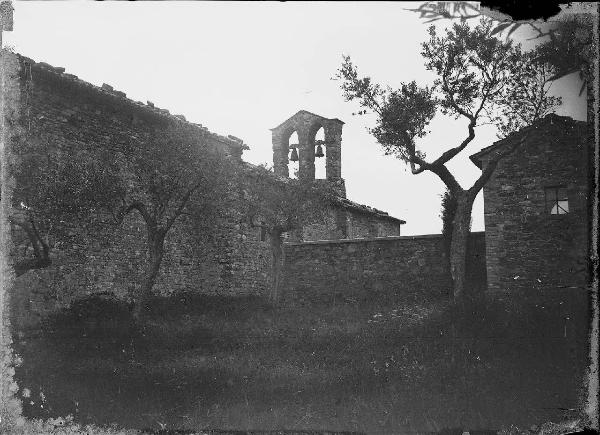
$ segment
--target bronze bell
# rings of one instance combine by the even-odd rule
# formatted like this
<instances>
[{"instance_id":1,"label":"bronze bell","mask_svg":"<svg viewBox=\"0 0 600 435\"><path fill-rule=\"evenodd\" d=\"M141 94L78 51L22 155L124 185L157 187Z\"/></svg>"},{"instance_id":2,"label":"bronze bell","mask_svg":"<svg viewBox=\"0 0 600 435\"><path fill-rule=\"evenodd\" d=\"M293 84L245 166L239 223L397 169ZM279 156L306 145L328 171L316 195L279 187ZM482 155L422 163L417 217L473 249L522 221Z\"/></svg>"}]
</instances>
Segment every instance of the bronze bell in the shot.
<instances>
[{"instance_id":1,"label":"bronze bell","mask_svg":"<svg viewBox=\"0 0 600 435\"><path fill-rule=\"evenodd\" d=\"M324 157L323 149L321 144L320 143L317 147L317 149L315 155L317 157Z\"/></svg>"},{"instance_id":2,"label":"bronze bell","mask_svg":"<svg viewBox=\"0 0 600 435\"><path fill-rule=\"evenodd\" d=\"M299 160L298 155L297 149L295 148L293 148L290 157L290 161L295 162Z\"/></svg>"}]
</instances>

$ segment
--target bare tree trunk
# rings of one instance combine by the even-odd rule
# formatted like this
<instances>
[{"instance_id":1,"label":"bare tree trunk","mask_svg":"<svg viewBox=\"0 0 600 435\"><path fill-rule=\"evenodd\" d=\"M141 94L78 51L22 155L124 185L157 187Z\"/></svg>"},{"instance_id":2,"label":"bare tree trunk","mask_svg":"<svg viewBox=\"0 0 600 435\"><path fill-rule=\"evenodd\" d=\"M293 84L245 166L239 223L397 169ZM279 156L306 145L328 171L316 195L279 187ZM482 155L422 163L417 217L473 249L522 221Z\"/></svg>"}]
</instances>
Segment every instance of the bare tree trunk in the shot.
<instances>
[{"instance_id":1,"label":"bare tree trunk","mask_svg":"<svg viewBox=\"0 0 600 435\"><path fill-rule=\"evenodd\" d=\"M35 225L33 220L28 221L12 218L11 222L24 230L29 240L34 253L34 257L29 259L22 260L14 264L13 268L17 277L22 275L28 271L34 269L39 269L47 267L52 264L49 254L50 250L49 246L40 235Z\"/></svg>"},{"instance_id":2,"label":"bare tree trunk","mask_svg":"<svg viewBox=\"0 0 600 435\"><path fill-rule=\"evenodd\" d=\"M136 299L133 311L133 317L138 323L144 319L146 312L148 302L152 293L152 289L154 285L159 272L164 252L164 243L165 235L163 230L152 230L148 229L148 244L149 262L139 295Z\"/></svg>"},{"instance_id":3,"label":"bare tree trunk","mask_svg":"<svg viewBox=\"0 0 600 435\"><path fill-rule=\"evenodd\" d=\"M464 302L465 298L470 296L470 292L467 287L466 276L466 261L468 237L470 232L471 216L473 199L464 192L462 192L457 195L457 206L453 222L453 227L451 244L450 249L450 260L451 274L453 282L453 297L455 302Z\"/></svg>"},{"instance_id":4,"label":"bare tree trunk","mask_svg":"<svg viewBox=\"0 0 600 435\"><path fill-rule=\"evenodd\" d=\"M49 258L33 258L24 260L18 262L13 265L13 269L16 277L20 276L31 270L38 269L42 269L47 267L53 264Z\"/></svg>"},{"instance_id":5,"label":"bare tree trunk","mask_svg":"<svg viewBox=\"0 0 600 435\"><path fill-rule=\"evenodd\" d=\"M275 230L270 232L270 243L272 258L270 301L273 305L278 305L280 298L280 292L282 273L284 261L283 243L281 231Z\"/></svg>"}]
</instances>

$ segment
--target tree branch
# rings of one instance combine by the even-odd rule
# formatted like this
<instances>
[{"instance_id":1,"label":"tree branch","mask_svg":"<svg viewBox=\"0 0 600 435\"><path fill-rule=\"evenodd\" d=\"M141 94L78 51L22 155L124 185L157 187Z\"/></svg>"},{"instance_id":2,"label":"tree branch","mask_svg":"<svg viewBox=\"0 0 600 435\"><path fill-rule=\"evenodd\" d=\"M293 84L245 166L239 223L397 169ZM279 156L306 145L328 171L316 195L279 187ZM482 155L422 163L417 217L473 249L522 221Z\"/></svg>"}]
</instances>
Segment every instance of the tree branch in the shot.
<instances>
[{"instance_id":1,"label":"tree branch","mask_svg":"<svg viewBox=\"0 0 600 435\"><path fill-rule=\"evenodd\" d=\"M31 227L37 239L42 247L43 253L43 258L48 258L49 254L49 247L48 245L43 239L39 233L37 229L33 219L30 219L30 221Z\"/></svg>"},{"instance_id":2,"label":"tree branch","mask_svg":"<svg viewBox=\"0 0 600 435\"><path fill-rule=\"evenodd\" d=\"M412 174L419 174L423 172L428 169L429 163L424 160L416 155L416 148L414 143L414 139L405 131L402 132L406 145L409 152L409 162L411 169ZM417 169L414 164L418 164L420 167Z\"/></svg>"},{"instance_id":3,"label":"tree branch","mask_svg":"<svg viewBox=\"0 0 600 435\"><path fill-rule=\"evenodd\" d=\"M470 120L471 122L475 122L476 120L473 115L461 107L456 102L454 98L454 92L450 88L447 81L447 76L445 73L442 77L443 83L443 91L448 95L449 102L452 107L456 112Z\"/></svg>"},{"instance_id":4,"label":"tree branch","mask_svg":"<svg viewBox=\"0 0 600 435\"><path fill-rule=\"evenodd\" d=\"M473 117L469 123L468 128L469 133L467 137L463 140L459 146L450 149L445 152L437 159L431 163L432 166L439 165L443 165L459 153L475 138L475 134L476 118Z\"/></svg>"},{"instance_id":5,"label":"tree branch","mask_svg":"<svg viewBox=\"0 0 600 435\"><path fill-rule=\"evenodd\" d=\"M200 182L191 187L188 191L181 200L181 201L174 213L167 221L164 228L165 229L165 233L168 232L178 217L180 216L184 209L192 194L200 187Z\"/></svg>"},{"instance_id":6,"label":"tree branch","mask_svg":"<svg viewBox=\"0 0 600 435\"><path fill-rule=\"evenodd\" d=\"M39 245L39 240L32 228L26 223L18 220L11 216L10 222L18 226L24 230L27 235L30 242L32 246L34 252L34 256L39 259L43 258L42 257L42 252Z\"/></svg>"},{"instance_id":7,"label":"tree branch","mask_svg":"<svg viewBox=\"0 0 600 435\"><path fill-rule=\"evenodd\" d=\"M427 169L432 172L436 174L444 183L453 194L455 194L462 191L462 187L461 187L447 167L442 164L435 164L437 165L430 164Z\"/></svg>"},{"instance_id":8,"label":"tree branch","mask_svg":"<svg viewBox=\"0 0 600 435\"><path fill-rule=\"evenodd\" d=\"M31 227L25 222L20 221L14 217L9 217L10 222L22 228L26 233L34 251L34 258L27 259L16 262L13 266L13 268L17 277L22 275L28 271L34 269L39 269L47 267L52 263L49 256L49 247L41 238L37 230ZM42 248L40 251L40 244Z\"/></svg>"},{"instance_id":9,"label":"tree branch","mask_svg":"<svg viewBox=\"0 0 600 435\"><path fill-rule=\"evenodd\" d=\"M147 209L145 205L140 201L134 201L126 208L123 214L126 215L135 210L136 210L141 214L145 221L148 226L154 229L156 226L156 222Z\"/></svg>"}]
</instances>

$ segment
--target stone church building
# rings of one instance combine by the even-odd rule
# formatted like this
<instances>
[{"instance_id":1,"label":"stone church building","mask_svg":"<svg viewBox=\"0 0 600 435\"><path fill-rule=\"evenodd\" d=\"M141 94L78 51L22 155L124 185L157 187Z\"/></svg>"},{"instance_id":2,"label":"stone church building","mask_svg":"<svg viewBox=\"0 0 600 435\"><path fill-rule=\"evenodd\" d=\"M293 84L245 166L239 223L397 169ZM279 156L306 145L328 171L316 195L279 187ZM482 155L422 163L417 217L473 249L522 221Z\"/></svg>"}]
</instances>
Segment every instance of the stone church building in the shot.
<instances>
[{"instance_id":1,"label":"stone church building","mask_svg":"<svg viewBox=\"0 0 600 435\"><path fill-rule=\"evenodd\" d=\"M473 280L482 288L499 291L536 286L584 286L587 278L589 203L588 185L589 139L586 124L550 114L526 132L520 131L470 157L479 168L485 168L490 157L527 133L525 148L503 159L484 189L486 231L471 234L468 260ZM341 164L343 122L301 110L272 129L273 173L282 179L290 176L290 161L298 161L298 179L330 185L338 195L330 200L325 219L307 224L290 234L285 247L284 286L291 299L318 299L332 294L364 298L377 291L409 292L435 297L447 295L451 287L448 261L442 235L400 236L402 221L382 211L347 200ZM12 55L15 70L13 141L21 141L25 130L39 146L36 152L52 155L77 156L85 149L114 150L116 156L123 147L143 146L150 130L164 127L186 129L202 144L220 147L243 167L244 142L233 136L221 136L153 104L137 102L106 84L96 87L59 68L18 55ZM264 295L268 293L270 266L269 244L263 231L250 225L240 209L232 207L215 222L209 238L197 232L194 221L184 219L173 228L166 240L165 253L154 291L162 296L178 292L197 292L222 295ZM126 299L137 293L146 260L144 220L136 213L131 213L119 228L109 228L69 249L54 248L51 266L30 271L16 279L12 295L19 312L45 314L92 293L109 293ZM315 179L315 159L325 158L325 179ZM26 240L13 249L13 257L32 255ZM299 143L289 143L295 132ZM315 139L322 128L324 140Z\"/></svg>"},{"instance_id":2,"label":"stone church building","mask_svg":"<svg viewBox=\"0 0 600 435\"><path fill-rule=\"evenodd\" d=\"M172 128L185 130L197 139L199 146L217 146L241 165L243 152L247 147L240 138L215 134L202 125L189 122L181 115L173 115L150 102L144 103L134 101L107 84L97 87L65 72L64 68L56 67L14 54L14 112L11 120L13 141L28 141L29 146L34 145L34 152L54 158L78 159L85 150L111 150L115 156L128 147L144 146L144 140L153 129ZM183 220L174 226L166 240L165 255L154 290L158 294L192 291L221 295L266 294L269 283L270 261L269 243L260 229L250 226L241 210L232 207L216 221L209 242L195 230L194 222ZM140 283L145 261L145 223L137 213L130 213L120 228L107 228L67 249L56 247L51 252L52 262L48 267L32 270L17 278L15 292L30 311L43 312L67 305L74 299L94 293L107 292L125 298L135 294ZM290 241L357 239L399 236L402 221L383 212L347 199L341 171L342 133L343 122L300 111L272 130L274 170L278 177L289 177L287 170L290 136L295 131L301 141L292 148L300 157L300 178L310 181L315 179L315 135L320 128L324 129L325 141L317 145L320 150L326 150L326 179L315 181L331 184L339 196L330 200L326 219L306 225L289 236ZM12 257L14 261L32 255L32 247L28 246L27 237L20 237L21 244L14 247ZM73 233L81 232L81 228L73 228Z\"/></svg>"}]
</instances>

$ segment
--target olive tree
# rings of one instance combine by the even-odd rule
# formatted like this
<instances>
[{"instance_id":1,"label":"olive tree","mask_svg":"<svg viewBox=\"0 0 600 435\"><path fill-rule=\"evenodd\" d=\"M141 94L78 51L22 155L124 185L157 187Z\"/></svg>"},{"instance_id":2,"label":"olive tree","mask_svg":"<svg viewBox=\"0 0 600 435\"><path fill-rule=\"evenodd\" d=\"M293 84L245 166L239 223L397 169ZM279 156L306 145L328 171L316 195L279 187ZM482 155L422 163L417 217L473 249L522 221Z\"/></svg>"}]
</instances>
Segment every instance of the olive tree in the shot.
<instances>
[{"instance_id":1,"label":"olive tree","mask_svg":"<svg viewBox=\"0 0 600 435\"><path fill-rule=\"evenodd\" d=\"M122 219L130 213L137 212L144 220L146 233L147 264L139 292L134 298L134 318L139 321L144 317L153 287L158 277L165 252L165 241L171 231L184 217L194 220L196 225L213 222L218 216L219 204L224 201L229 184L235 171L236 165L226 151L208 139L209 134L192 128L171 126L158 126L142 143L124 153L123 164L129 174L125 182L125 189L119 214Z\"/></svg>"},{"instance_id":2,"label":"olive tree","mask_svg":"<svg viewBox=\"0 0 600 435\"><path fill-rule=\"evenodd\" d=\"M268 236L271 255L271 279L269 299L273 305L277 305L281 298L282 273L285 262L285 258L283 246L284 234L301 230L304 225L323 220L327 212L330 196L334 193L324 184L317 184L308 181L278 177L272 172L261 166L248 167L244 178L245 184L244 195L245 212L249 222L253 226L262 228Z\"/></svg>"},{"instance_id":3,"label":"olive tree","mask_svg":"<svg viewBox=\"0 0 600 435\"><path fill-rule=\"evenodd\" d=\"M427 69L435 73L436 77L432 86L419 85L415 81L400 84L397 89L385 88L372 82L369 77L360 77L350 57L346 56L337 76L342 81L341 87L347 101L357 100L363 109L376 113L376 125L370 131L388 154L396 157L409 165L412 173L416 175L428 171L439 177L456 201L451 240L450 258L454 300L463 300L467 289L465 284L466 268L466 248L474 199L492 174L501 159L512 152L526 140L526 135L515 145L495 155L471 187L463 189L446 165L464 150L476 137L476 127L484 123L494 123L501 136L529 124L551 112L561 101L548 95L552 68L536 60L535 53L524 53L519 46L492 35L492 21L483 19L473 28L466 22L455 24L440 36L434 26L429 27L429 40L422 44L422 55ZM429 124L439 110L444 115L467 121L465 136L437 145L443 152L436 159L428 160L424 152L418 148L418 140L427 135Z\"/></svg>"},{"instance_id":4,"label":"olive tree","mask_svg":"<svg viewBox=\"0 0 600 435\"><path fill-rule=\"evenodd\" d=\"M116 167L109 152L96 149L74 149L57 146L51 139L35 132L15 137L11 147L10 172L14 182L11 198L11 210L9 219L12 229L12 237L15 248L13 254L13 267L18 277L30 270L48 267L52 264L55 250L68 250L73 252L84 248L87 240L98 234L101 227L116 224L111 214L118 205L118 199L122 194L122 184Z\"/></svg>"}]
</instances>

